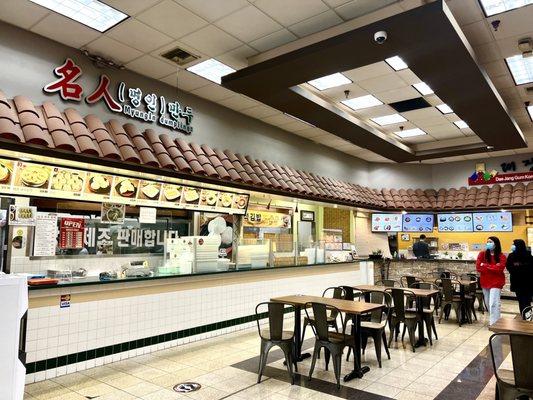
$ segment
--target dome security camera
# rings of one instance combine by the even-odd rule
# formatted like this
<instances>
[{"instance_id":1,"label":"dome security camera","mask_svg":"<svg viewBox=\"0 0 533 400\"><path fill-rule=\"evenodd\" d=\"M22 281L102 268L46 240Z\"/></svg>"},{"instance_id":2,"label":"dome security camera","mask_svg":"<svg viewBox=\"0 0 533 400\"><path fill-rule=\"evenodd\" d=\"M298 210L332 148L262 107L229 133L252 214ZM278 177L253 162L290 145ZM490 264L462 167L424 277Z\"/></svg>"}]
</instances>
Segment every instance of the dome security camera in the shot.
<instances>
[{"instance_id":1,"label":"dome security camera","mask_svg":"<svg viewBox=\"0 0 533 400\"><path fill-rule=\"evenodd\" d=\"M385 31L379 31L374 34L374 41L379 44L383 44L387 39L387 32Z\"/></svg>"}]
</instances>

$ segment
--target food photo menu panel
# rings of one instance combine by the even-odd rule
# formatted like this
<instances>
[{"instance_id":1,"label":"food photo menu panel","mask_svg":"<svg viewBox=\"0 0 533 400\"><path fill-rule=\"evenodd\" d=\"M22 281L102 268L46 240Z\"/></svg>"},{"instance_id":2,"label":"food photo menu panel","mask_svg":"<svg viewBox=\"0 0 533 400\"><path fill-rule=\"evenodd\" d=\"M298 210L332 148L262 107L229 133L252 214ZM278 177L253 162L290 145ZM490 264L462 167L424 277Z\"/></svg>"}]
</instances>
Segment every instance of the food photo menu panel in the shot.
<instances>
[{"instance_id":1,"label":"food photo menu panel","mask_svg":"<svg viewBox=\"0 0 533 400\"><path fill-rule=\"evenodd\" d=\"M486 213L473 213L474 231L483 232L513 232L512 217L512 212L488 212Z\"/></svg>"},{"instance_id":2,"label":"food photo menu panel","mask_svg":"<svg viewBox=\"0 0 533 400\"><path fill-rule=\"evenodd\" d=\"M404 214L402 224L403 226L402 231L407 232L432 232L434 223L434 214Z\"/></svg>"},{"instance_id":3,"label":"food photo menu panel","mask_svg":"<svg viewBox=\"0 0 533 400\"><path fill-rule=\"evenodd\" d=\"M473 217L471 213L450 213L446 214L437 214L438 222L438 232L473 232Z\"/></svg>"},{"instance_id":4,"label":"food photo menu panel","mask_svg":"<svg viewBox=\"0 0 533 400\"><path fill-rule=\"evenodd\" d=\"M398 214L386 213L381 214L374 213L372 216L372 232L398 232L402 230L402 214Z\"/></svg>"}]
</instances>

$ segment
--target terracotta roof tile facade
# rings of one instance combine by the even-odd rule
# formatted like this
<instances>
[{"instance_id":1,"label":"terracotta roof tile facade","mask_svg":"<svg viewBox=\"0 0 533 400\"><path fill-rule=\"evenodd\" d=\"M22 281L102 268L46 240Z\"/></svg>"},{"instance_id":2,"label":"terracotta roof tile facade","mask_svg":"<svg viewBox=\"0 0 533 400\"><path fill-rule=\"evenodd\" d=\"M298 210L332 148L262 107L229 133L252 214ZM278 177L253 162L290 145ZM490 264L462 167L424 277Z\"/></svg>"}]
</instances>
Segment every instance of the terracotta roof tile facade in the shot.
<instances>
[{"instance_id":1,"label":"terracotta roof tile facade","mask_svg":"<svg viewBox=\"0 0 533 400\"><path fill-rule=\"evenodd\" d=\"M206 176L213 179L238 183L254 188L265 188L285 194L293 193L317 200L329 200L351 205L379 209L422 211L485 208L520 207L533 204L533 182L526 186L522 183L453 189L428 190L416 189L373 189L281 165L265 160L259 160L227 150L214 149L205 144L188 143L181 138L173 139L167 134L148 129L141 131L132 123L121 124L115 119L104 122L93 114L82 117L74 108L67 108L61 113L51 101L36 107L28 98L21 95L9 100L0 90L0 138L22 144L26 143L61 150L174 171L187 175Z\"/></svg>"}]
</instances>

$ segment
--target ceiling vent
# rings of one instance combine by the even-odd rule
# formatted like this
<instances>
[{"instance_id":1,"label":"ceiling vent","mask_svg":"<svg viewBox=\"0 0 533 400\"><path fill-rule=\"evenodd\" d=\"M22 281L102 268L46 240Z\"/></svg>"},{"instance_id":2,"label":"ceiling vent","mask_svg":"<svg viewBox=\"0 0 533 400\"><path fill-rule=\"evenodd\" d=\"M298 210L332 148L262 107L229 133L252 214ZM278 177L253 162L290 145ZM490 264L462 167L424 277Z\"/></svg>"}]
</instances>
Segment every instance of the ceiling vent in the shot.
<instances>
[{"instance_id":1,"label":"ceiling vent","mask_svg":"<svg viewBox=\"0 0 533 400\"><path fill-rule=\"evenodd\" d=\"M192 54L180 48L175 48L161 55L161 56L175 63L180 66L183 66L187 64L200 58L200 57Z\"/></svg>"}]
</instances>

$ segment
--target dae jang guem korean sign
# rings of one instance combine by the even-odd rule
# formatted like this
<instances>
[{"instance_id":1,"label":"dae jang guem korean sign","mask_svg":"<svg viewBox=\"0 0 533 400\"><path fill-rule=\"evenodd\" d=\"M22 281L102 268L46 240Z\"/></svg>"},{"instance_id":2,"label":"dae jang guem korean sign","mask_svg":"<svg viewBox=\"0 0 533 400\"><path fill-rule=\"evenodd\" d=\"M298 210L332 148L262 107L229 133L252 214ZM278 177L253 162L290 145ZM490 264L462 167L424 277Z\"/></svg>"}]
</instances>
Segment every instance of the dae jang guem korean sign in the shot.
<instances>
[{"instance_id":1,"label":"dae jang guem korean sign","mask_svg":"<svg viewBox=\"0 0 533 400\"><path fill-rule=\"evenodd\" d=\"M192 133L193 129L192 125L193 111L191 107L187 106L183 107L178 101L169 101L163 96L159 96L154 93L143 93L141 89L136 87L129 87L123 82L118 83L115 96L111 89L112 84L110 79L106 74L101 74L95 89L84 97L86 103L91 104L103 101L110 111L143 121L156 123L161 126L188 134ZM53 70L58 79L45 85L42 90L48 93L58 93L63 100L81 102L85 91L81 84L76 81L82 74L82 68L68 57L62 65Z\"/></svg>"}]
</instances>

